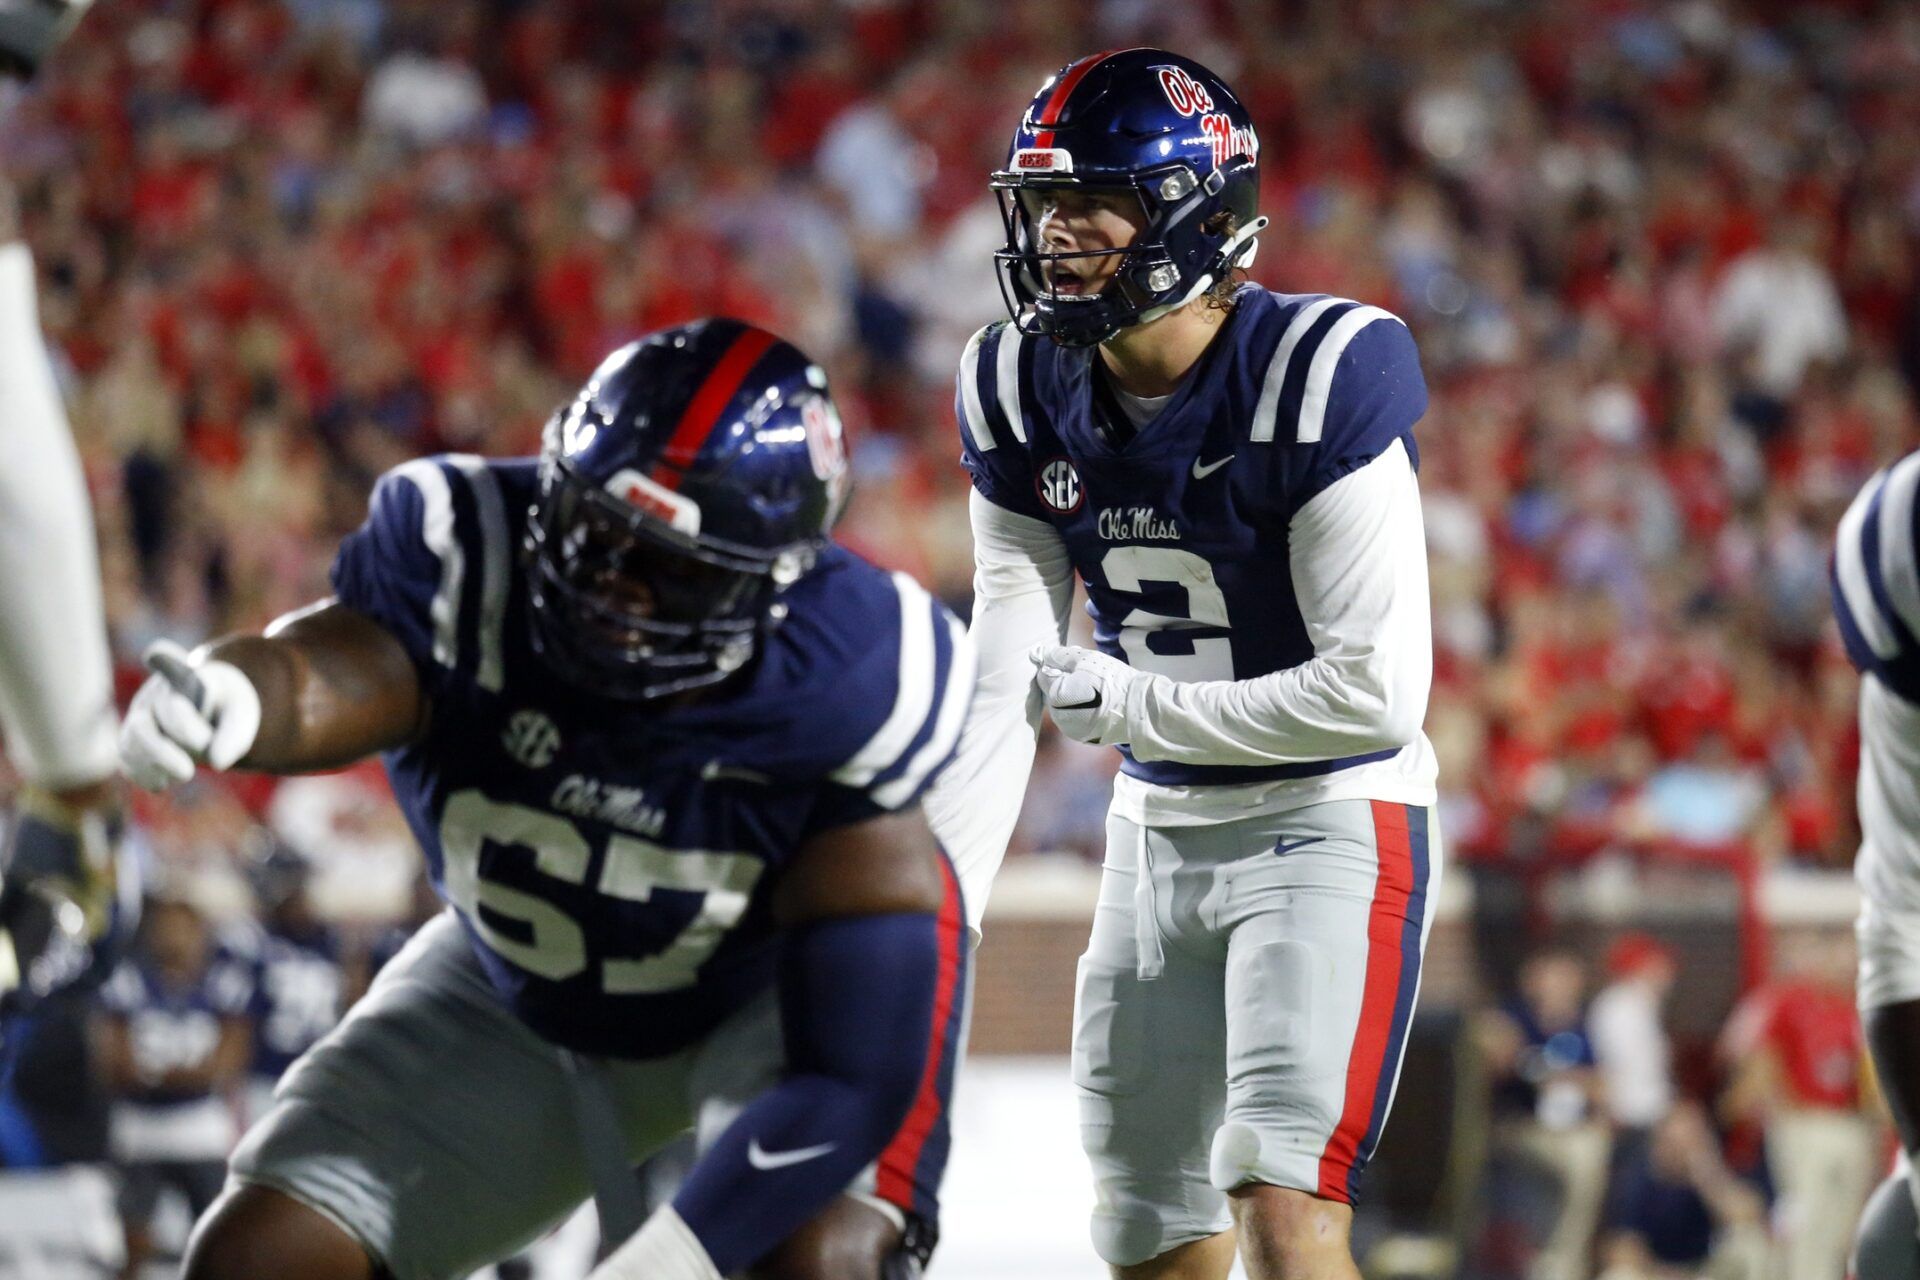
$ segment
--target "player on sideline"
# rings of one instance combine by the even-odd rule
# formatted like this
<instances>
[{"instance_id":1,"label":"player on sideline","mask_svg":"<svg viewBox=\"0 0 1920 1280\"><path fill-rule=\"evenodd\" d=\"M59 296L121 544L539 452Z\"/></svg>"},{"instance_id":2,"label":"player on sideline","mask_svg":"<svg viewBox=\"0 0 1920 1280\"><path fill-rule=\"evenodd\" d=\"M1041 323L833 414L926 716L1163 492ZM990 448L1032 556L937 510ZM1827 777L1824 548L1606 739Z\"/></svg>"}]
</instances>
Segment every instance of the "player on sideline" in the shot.
<instances>
[{"instance_id":1,"label":"player on sideline","mask_svg":"<svg viewBox=\"0 0 1920 1280\"><path fill-rule=\"evenodd\" d=\"M1267 220L1257 215L1258 142L1246 111L1218 76L1165 50L1136 49L1079 59L1048 80L1025 113L1004 170L993 175L1009 236L997 258L1013 321L986 327L964 349L957 395L977 560L975 636L982 672L968 738L927 808L973 895L1003 854L1031 765L1040 704L1069 737L1121 748L1099 909L1079 971L1072 1068L1098 1191L1092 1239L1120 1276L1226 1277L1238 1241L1252 1277L1351 1277L1350 1205L1394 1093L1438 872L1434 756L1421 731L1431 674L1428 590L1412 431L1427 400L1412 338L1390 313L1334 297L1278 295L1230 280ZM1063 647L1075 571L1086 585L1098 651Z\"/></svg>"},{"instance_id":2,"label":"player on sideline","mask_svg":"<svg viewBox=\"0 0 1920 1280\"><path fill-rule=\"evenodd\" d=\"M959 888L916 800L959 741L974 665L962 627L907 576L884 573L828 541L848 477L841 428L821 370L787 342L736 321L712 320L653 335L612 354L548 426L539 459L423 458L389 472L332 568L336 598L188 657L164 651L128 713L121 752L134 781L157 787L191 778L195 763L281 773L330 768L378 751L450 911L427 923L340 1027L295 1064L232 1160L229 1188L190 1246L187 1280L425 1280L464 1275L533 1241L590 1193L572 1075L585 1071L623 1132L615 1174L693 1127L701 1153L681 1191L594 1273L599 1280L716 1280L760 1265L763 1276L873 1279L915 1276L931 1247L966 969Z\"/></svg>"},{"instance_id":3,"label":"player on sideline","mask_svg":"<svg viewBox=\"0 0 1920 1280\"><path fill-rule=\"evenodd\" d=\"M114 752L115 719L95 535L85 484L39 323L33 258L20 233L12 189L0 178L0 439L8 464L0 470L0 728L13 763L25 782L0 854L0 1056L8 1053L7 1035L40 999L86 978L105 977L137 911L138 884L118 885L113 851L119 819ZM87 0L0 0L0 129L28 80L87 8Z\"/></svg>"},{"instance_id":4,"label":"player on sideline","mask_svg":"<svg viewBox=\"0 0 1920 1280\"><path fill-rule=\"evenodd\" d=\"M1915 547L1920 540L1920 453L1915 452L1873 476L1840 520L1832 568L1834 612L1847 654L1860 673L1860 753L1857 801L1862 838L1854 870L1860 888L1858 1002L1868 1046L1903 1147L1899 1168L1870 1197L1857 1232L1853 1273L1863 1280L1920 1280L1920 1191L1910 1162L1920 1147L1920 574Z\"/></svg>"}]
</instances>

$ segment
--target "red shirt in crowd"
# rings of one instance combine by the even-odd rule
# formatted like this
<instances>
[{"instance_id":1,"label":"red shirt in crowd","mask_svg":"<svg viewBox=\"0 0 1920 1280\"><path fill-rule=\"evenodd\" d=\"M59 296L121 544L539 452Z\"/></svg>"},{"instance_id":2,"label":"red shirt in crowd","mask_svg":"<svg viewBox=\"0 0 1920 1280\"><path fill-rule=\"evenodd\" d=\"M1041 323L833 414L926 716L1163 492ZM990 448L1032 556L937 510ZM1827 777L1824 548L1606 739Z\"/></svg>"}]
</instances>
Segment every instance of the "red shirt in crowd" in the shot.
<instances>
[{"instance_id":1,"label":"red shirt in crowd","mask_svg":"<svg viewBox=\"0 0 1920 1280\"><path fill-rule=\"evenodd\" d=\"M1859 1103L1862 1039L1852 993L1824 984L1802 980L1790 980L1769 985L1751 995L1734 1025L1746 1024L1746 1045L1771 1049L1780 1064L1788 1102L1795 1106L1851 1109Z\"/></svg>"}]
</instances>

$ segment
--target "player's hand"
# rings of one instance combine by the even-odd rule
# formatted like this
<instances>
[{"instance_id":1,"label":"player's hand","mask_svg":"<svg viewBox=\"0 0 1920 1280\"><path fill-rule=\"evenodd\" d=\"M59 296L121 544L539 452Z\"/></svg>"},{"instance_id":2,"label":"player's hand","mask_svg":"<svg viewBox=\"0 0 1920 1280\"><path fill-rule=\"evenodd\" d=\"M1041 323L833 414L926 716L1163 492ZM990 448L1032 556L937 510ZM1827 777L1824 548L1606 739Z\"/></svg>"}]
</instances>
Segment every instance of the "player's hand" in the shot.
<instances>
[{"instance_id":1,"label":"player's hand","mask_svg":"<svg viewBox=\"0 0 1920 1280\"><path fill-rule=\"evenodd\" d=\"M1128 665L1106 655L1085 648L1043 645L1035 647L1028 655L1037 668L1035 679L1048 711L1063 734L1082 742L1103 746L1127 744L1131 737L1128 716L1129 699L1136 685L1147 677Z\"/></svg>"},{"instance_id":2,"label":"player's hand","mask_svg":"<svg viewBox=\"0 0 1920 1280\"><path fill-rule=\"evenodd\" d=\"M154 672L137 692L123 723L120 738L121 763L126 775L140 787L157 791L191 780L199 762L219 771L233 767L253 745L260 727L261 705L257 690L240 668L223 661L193 657L175 643L157 641L146 653L147 666Z\"/></svg>"}]
</instances>

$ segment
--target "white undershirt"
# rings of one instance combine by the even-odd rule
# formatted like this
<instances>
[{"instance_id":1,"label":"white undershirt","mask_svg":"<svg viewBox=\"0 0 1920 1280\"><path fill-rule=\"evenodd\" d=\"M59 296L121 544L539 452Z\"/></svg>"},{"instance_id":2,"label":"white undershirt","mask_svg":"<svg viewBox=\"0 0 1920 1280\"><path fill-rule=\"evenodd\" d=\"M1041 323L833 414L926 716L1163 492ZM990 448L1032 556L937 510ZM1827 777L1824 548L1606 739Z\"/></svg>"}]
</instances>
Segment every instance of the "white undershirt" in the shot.
<instances>
[{"instance_id":1,"label":"white undershirt","mask_svg":"<svg viewBox=\"0 0 1920 1280\"><path fill-rule=\"evenodd\" d=\"M1158 414L1172 398L1173 393L1154 397L1137 396L1114 385L1111 389L1122 411L1136 430L1142 428Z\"/></svg>"},{"instance_id":2,"label":"white undershirt","mask_svg":"<svg viewBox=\"0 0 1920 1280\"><path fill-rule=\"evenodd\" d=\"M1339 799L1374 799L1426 806L1435 801L1436 764L1422 724L1431 680L1431 632L1425 546L1417 481L1403 444L1388 451L1307 501L1290 523L1288 572L1315 654L1303 664L1246 679L1184 683L1153 677L1130 742L1136 758L1197 764L1252 765L1321 761L1400 747L1390 758L1310 778L1231 785L1162 786L1122 774L1116 780L1113 810L1148 827L1207 825ZM1017 819L1032 767L1040 710L1028 650L1064 638L1073 596L1073 570L1065 544L1052 524L999 507L975 491L970 500L976 568L972 637L980 660L975 699L958 755L925 799L925 811L955 863L975 925Z\"/></svg>"}]
</instances>

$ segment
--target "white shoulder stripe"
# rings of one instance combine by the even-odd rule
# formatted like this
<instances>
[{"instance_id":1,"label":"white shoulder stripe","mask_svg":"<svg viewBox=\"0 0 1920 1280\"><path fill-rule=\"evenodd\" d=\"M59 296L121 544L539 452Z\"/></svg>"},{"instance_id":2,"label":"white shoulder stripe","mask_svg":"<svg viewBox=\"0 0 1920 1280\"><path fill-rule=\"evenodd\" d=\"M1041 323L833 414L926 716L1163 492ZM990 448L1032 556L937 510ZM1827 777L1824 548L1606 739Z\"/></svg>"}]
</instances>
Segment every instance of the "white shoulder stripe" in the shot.
<instances>
[{"instance_id":1,"label":"white shoulder stripe","mask_svg":"<svg viewBox=\"0 0 1920 1280\"><path fill-rule=\"evenodd\" d=\"M896 701L884 723L855 755L831 775L833 781L852 787L863 787L899 760L931 714L935 679L935 648L930 595L907 574L893 573L892 578L901 606L901 637Z\"/></svg>"},{"instance_id":2,"label":"white shoulder stripe","mask_svg":"<svg viewBox=\"0 0 1920 1280\"><path fill-rule=\"evenodd\" d=\"M451 669L458 661L458 627L465 559L455 532L451 492L447 477L437 462L429 459L417 459L398 466L393 473L411 482L423 498L423 540L441 563L440 585L429 607L433 628L433 658Z\"/></svg>"},{"instance_id":3,"label":"white shoulder stripe","mask_svg":"<svg viewBox=\"0 0 1920 1280\"><path fill-rule=\"evenodd\" d=\"M506 515L497 480L484 459L475 455L453 455L448 459L464 474L474 495L482 534L482 591L478 625L480 659L476 679L481 688L498 693L503 687L503 621L508 593L511 553Z\"/></svg>"},{"instance_id":4,"label":"white shoulder stripe","mask_svg":"<svg viewBox=\"0 0 1920 1280\"><path fill-rule=\"evenodd\" d=\"M947 683L932 734L902 774L873 791L873 799L886 809L896 808L914 795L926 778L953 750L962 732L975 685L976 655L964 630L950 614L945 620L949 637L951 656Z\"/></svg>"},{"instance_id":5,"label":"white shoulder stripe","mask_svg":"<svg viewBox=\"0 0 1920 1280\"><path fill-rule=\"evenodd\" d=\"M1878 530L1881 574L1890 602L1909 632L1920 637L1920 565L1916 564L1913 524L1916 488L1920 486L1920 452L1900 460L1890 469L1883 491Z\"/></svg>"},{"instance_id":6,"label":"white shoulder stripe","mask_svg":"<svg viewBox=\"0 0 1920 1280\"><path fill-rule=\"evenodd\" d=\"M994 450L997 443L985 418L979 395L978 369L981 347L986 331L982 329L974 334L965 347L960 365L959 375L964 423L977 449L983 452Z\"/></svg>"},{"instance_id":7,"label":"white shoulder stripe","mask_svg":"<svg viewBox=\"0 0 1920 1280\"><path fill-rule=\"evenodd\" d=\"M996 361L996 387L998 402L1015 438L1023 445L1028 442L1021 406L1019 391L1019 361L1022 337L1010 323L1001 332Z\"/></svg>"},{"instance_id":8,"label":"white shoulder stripe","mask_svg":"<svg viewBox=\"0 0 1920 1280\"><path fill-rule=\"evenodd\" d=\"M1332 307L1345 304L1346 300L1338 298L1325 298L1306 306L1296 315L1284 332L1270 363L1256 410L1250 440L1254 442L1270 442L1274 439L1279 399L1294 352L1305 335L1322 314Z\"/></svg>"},{"instance_id":9,"label":"white shoulder stripe","mask_svg":"<svg viewBox=\"0 0 1920 1280\"><path fill-rule=\"evenodd\" d=\"M1835 553L1835 566L1843 597L1857 627L1873 653L1882 660L1891 660L1899 655L1899 646L1873 597L1868 581L1861 538L1865 517L1874 493L1886 481L1884 472L1874 478L1849 507L1839 523Z\"/></svg>"},{"instance_id":10,"label":"white shoulder stripe","mask_svg":"<svg viewBox=\"0 0 1920 1280\"><path fill-rule=\"evenodd\" d=\"M1338 318L1315 352L1306 380L1301 403L1296 440L1301 443L1318 442L1321 438L1333 381L1339 361L1349 343L1364 328L1380 320L1402 323L1399 318L1378 307L1360 306Z\"/></svg>"}]
</instances>

